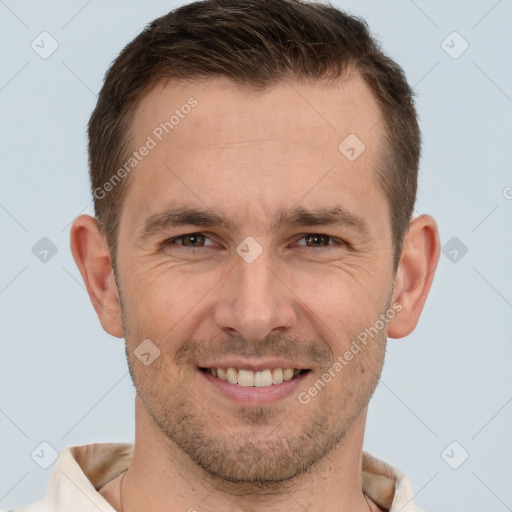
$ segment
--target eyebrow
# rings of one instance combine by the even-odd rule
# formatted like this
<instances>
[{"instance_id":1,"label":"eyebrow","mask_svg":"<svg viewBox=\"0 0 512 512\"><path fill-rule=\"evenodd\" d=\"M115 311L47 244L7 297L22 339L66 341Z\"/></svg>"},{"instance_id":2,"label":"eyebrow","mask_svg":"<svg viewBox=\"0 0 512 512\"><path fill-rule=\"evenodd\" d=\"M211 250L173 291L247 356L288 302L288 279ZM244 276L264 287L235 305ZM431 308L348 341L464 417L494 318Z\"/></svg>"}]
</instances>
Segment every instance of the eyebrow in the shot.
<instances>
[{"instance_id":1,"label":"eyebrow","mask_svg":"<svg viewBox=\"0 0 512 512\"><path fill-rule=\"evenodd\" d=\"M204 228L215 227L223 227L231 231L236 231L237 225L224 213L206 209L200 209L190 206L176 205L167 208L160 212L151 215L141 225L136 234L136 241L143 241L163 233L172 228L188 225ZM319 225L328 226L344 226L362 235L368 235L370 230L367 220L337 205L329 208L306 209L302 207L296 207L291 210L280 210L273 216L270 226L270 232L274 234L281 226L296 226L294 227Z\"/></svg>"}]
</instances>

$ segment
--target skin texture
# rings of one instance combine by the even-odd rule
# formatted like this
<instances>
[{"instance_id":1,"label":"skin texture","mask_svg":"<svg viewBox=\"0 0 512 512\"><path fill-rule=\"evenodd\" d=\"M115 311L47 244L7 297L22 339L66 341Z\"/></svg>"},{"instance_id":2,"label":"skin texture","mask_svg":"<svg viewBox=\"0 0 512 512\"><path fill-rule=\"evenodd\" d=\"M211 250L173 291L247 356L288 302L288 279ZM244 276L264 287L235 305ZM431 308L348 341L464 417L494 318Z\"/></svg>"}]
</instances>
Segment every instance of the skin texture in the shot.
<instances>
[{"instance_id":1,"label":"skin texture","mask_svg":"<svg viewBox=\"0 0 512 512\"><path fill-rule=\"evenodd\" d=\"M439 256L439 240L435 221L425 214L413 220L405 240L398 270L394 273L388 203L375 174L383 132L380 109L367 85L356 73L335 85L285 82L259 93L222 79L182 84L170 81L159 84L141 100L133 121L133 149L139 148L159 125L192 96L198 103L132 171L120 221L116 283L107 247L93 217L82 215L75 220L71 233L71 249L103 328L113 336L125 338L130 372L137 390L135 456L123 482L123 512L145 509L229 511L289 510L291 502L310 511L362 512L369 510L361 489L361 456L368 403L377 384L383 365L387 337L398 338L408 335L416 325L428 293ZM289 362L281 366L311 369L292 394L267 404L239 404L224 396L199 372L197 365L214 366L228 356L251 362L277 359ZM225 214L235 226L173 226L145 238L138 236L146 218L178 203ZM274 213L299 206L308 209L339 206L365 221L365 233L345 225L283 226L271 231ZM307 405L299 402L297 394L310 388L349 348L352 341L397 302L402 309ZM365 151L354 161L349 161L337 147L352 132L365 144ZM160 356L146 367L133 352L147 338L159 348ZM249 264L235 250L250 235L263 251ZM114 508L119 509L119 476L100 491ZM192 233L203 233L197 238L174 238ZM307 234L328 235L318 239Z\"/></svg>"}]
</instances>

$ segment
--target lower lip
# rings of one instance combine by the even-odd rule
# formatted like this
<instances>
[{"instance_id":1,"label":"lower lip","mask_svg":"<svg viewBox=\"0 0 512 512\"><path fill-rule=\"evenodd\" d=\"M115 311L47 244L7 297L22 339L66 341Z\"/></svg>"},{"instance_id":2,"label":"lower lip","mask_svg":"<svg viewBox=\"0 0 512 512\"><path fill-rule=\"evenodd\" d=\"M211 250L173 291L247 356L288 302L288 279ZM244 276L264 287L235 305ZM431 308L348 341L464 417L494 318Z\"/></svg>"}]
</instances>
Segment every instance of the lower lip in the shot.
<instances>
[{"instance_id":1,"label":"lower lip","mask_svg":"<svg viewBox=\"0 0 512 512\"><path fill-rule=\"evenodd\" d=\"M223 381L207 372L199 370L198 371L207 382L211 384L218 393L234 401L244 404L258 404L274 402L278 400L296 393L296 389L304 379L310 372L300 374L288 381L283 381L281 384L264 387L244 386Z\"/></svg>"}]
</instances>

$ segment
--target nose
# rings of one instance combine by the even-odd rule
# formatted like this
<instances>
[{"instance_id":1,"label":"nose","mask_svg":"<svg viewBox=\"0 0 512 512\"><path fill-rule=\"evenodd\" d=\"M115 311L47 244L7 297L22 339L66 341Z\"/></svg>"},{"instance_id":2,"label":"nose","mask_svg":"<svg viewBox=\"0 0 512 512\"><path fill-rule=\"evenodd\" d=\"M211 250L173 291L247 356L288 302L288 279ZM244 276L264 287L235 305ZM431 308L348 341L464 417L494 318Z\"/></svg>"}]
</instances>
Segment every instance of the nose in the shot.
<instances>
[{"instance_id":1,"label":"nose","mask_svg":"<svg viewBox=\"0 0 512 512\"><path fill-rule=\"evenodd\" d=\"M216 306L214 318L218 328L230 335L238 335L249 341L257 342L263 340L267 335L290 330L296 324L297 318L295 295L286 284L286 275L276 267L268 250L264 250L255 261L248 263L236 254L234 261L234 266L221 285L222 292Z\"/></svg>"}]
</instances>

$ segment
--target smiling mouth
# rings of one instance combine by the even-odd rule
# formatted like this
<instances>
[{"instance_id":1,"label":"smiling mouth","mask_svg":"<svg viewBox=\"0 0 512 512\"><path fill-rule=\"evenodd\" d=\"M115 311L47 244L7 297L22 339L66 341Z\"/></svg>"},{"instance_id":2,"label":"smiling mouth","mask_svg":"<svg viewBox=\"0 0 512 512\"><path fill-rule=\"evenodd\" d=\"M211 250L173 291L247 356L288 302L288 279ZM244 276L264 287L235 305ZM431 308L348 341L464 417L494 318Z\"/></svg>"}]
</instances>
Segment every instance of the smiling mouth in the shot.
<instances>
[{"instance_id":1,"label":"smiling mouth","mask_svg":"<svg viewBox=\"0 0 512 512\"><path fill-rule=\"evenodd\" d=\"M299 375L309 372L309 369L279 368L266 369L258 371L254 371L245 369L229 368L206 368L200 367L199 370L203 372L208 373L222 381L226 381L230 383L245 387L257 387L261 388L275 386L293 379Z\"/></svg>"}]
</instances>

